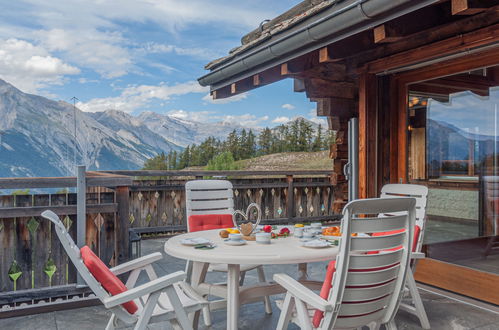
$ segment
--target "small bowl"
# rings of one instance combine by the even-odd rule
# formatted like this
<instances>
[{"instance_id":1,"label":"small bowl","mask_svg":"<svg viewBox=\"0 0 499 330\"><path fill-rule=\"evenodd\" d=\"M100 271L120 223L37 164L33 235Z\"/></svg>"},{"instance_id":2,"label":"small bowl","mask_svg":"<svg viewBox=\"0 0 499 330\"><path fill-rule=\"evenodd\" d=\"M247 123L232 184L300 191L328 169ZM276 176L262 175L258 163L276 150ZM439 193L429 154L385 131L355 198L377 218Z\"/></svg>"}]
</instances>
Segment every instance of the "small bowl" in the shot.
<instances>
[{"instance_id":1,"label":"small bowl","mask_svg":"<svg viewBox=\"0 0 499 330\"><path fill-rule=\"evenodd\" d=\"M321 229L322 227L322 223L318 222L313 222L315 223L311 223L311 227L314 229Z\"/></svg>"},{"instance_id":2,"label":"small bowl","mask_svg":"<svg viewBox=\"0 0 499 330\"><path fill-rule=\"evenodd\" d=\"M303 234L303 238L313 238L315 236L315 232L311 230L307 230L309 231L304 231Z\"/></svg>"},{"instance_id":3,"label":"small bowl","mask_svg":"<svg viewBox=\"0 0 499 330\"><path fill-rule=\"evenodd\" d=\"M262 232L260 233L255 233L256 243L263 244L270 244L271 242L271 234L269 233Z\"/></svg>"},{"instance_id":4,"label":"small bowl","mask_svg":"<svg viewBox=\"0 0 499 330\"><path fill-rule=\"evenodd\" d=\"M233 241L238 241L242 240L242 235L238 233L233 233L235 234L229 234L229 239Z\"/></svg>"}]
</instances>

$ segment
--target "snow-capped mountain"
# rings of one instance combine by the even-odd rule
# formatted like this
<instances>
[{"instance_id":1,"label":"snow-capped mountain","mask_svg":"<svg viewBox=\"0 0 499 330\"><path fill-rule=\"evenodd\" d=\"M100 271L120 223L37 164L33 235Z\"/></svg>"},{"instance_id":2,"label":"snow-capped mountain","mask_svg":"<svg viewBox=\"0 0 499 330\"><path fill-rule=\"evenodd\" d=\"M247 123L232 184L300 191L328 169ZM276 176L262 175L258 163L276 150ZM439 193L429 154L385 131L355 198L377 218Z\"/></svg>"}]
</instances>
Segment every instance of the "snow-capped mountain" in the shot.
<instances>
[{"instance_id":1,"label":"snow-capped mountain","mask_svg":"<svg viewBox=\"0 0 499 330\"><path fill-rule=\"evenodd\" d=\"M138 117L149 129L162 136L166 139L184 147L194 144L199 144L207 138L211 136L223 140L235 129L239 132L244 128L238 124L224 122L208 123L202 123L194 121L190 121L166 115L162 115L157 113L148 111L141 113Z\"/></svg>"},{"instance_id":2,"label":"snow-capped mountain","mask_svg":"<svg viewBox=\"0 0 499 330\"><path fill-rule=\"evenodd\" d=\"M76 163L86 165L89 170L122 169L139 169L146 159L154 156L160 152L167 152L181 148L152 132L134 118L119 112L108 112L101 114L89 114L73 108L73 106L63 101L56 102L43 97L24 93L6 82L0 79L0 177L33 176L56 176L74 174L74 155L76 155ZM75 112L76 114L76 142L74 135Z\"/></svg>"}]
</instances>

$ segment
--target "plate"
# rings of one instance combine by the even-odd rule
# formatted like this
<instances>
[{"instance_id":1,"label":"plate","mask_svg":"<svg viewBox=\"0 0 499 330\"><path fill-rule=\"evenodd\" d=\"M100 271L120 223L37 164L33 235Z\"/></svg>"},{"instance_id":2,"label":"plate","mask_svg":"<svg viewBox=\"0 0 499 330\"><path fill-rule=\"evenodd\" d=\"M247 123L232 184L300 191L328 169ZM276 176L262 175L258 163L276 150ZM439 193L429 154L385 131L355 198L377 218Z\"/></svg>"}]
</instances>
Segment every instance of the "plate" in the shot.
<instances>
[{"instance_id":1,"label":"plate","mask_svg":"<svg viewBox=\"0 0 499 330\"><path fill-rule=\"evenodd\" d=\"M233 241L235 240L227 240L223 242L226 243L224 244L236 246L243 245L247 244L245 240Z\"/></svg>"},{"instance_id":2,"label":"plate","mask_svg":"<svg viewBox=\"0 0 499 330\"><path fill-rule=\"evenodd\" d=\"M190 238L182 239L180 242L181 244L189 246L194 246L200 244L212 244L214 243L210 240L205 238L199 237L195 237L197 238Z\"/></svg>"},{"instance_id":3,"label":"plate","mask_svg":"<svg viewBox=\"0 0 499 330\"><path fill-rule=\"evenodd\" d=\"M317 240L313 240L306 242L302 243L303 248L304 247L313 248L323 248L330 247L330 245L328 242L321 240L319 240L315 239Z\"/></svg>"}]
</instances>

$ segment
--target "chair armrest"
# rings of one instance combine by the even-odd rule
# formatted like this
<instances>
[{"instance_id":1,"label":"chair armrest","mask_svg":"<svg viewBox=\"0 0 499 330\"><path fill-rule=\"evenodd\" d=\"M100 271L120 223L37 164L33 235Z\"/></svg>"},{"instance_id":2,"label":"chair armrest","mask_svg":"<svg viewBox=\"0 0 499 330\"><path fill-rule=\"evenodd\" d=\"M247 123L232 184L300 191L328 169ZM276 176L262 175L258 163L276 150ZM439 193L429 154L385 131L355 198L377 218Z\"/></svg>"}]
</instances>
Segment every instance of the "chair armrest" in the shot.
<instances>
[{"instance_id":1,"label":"chair armrest","mask_svg":"<svg viewBox=\"0 0 499 330\"><path fill-rule=\"evenodd\" d=\"M145 295L153 293L159 291L161 291L167 287L184 280L186 276L184 271L179 271L174 273L161 277L136 287L114 296L108 297L103 299L104 307L109 308L114 307L135 299L139 298Z\"/></svg>"},{"instance_id":2,"label":"chair armrest","mask_svg":"<svg viewBox=\"0 0 499 330\"><path fill-rule=\"evenodd\" d=\"M273 277L274 281L275 281L283 287L290 293L294 296L298 298L306 303L311 306L322 311L331 311L333 308L332 304L318 295L317 294L286 274L275 274Z\"/></svg>"},{"instance_id":3,"label":"chair armrest","mask_svg":"<svg viewBox=\"0 0 499 330\"><path fill-rule=\"evenodd\" d=\"M154 262L162 259L163 257L161 253L160 252L156 252L151 254L135 259L119 265L110 269L115 275L118 275L129 272L135 269L144 267Z\"/></svg>"},{"instance_id":4,"label":"chair armrest","mask_svg":"<svg viewBox=\"0 0 499 330\"><path fill-rule=\"evenodd\" d=\"M419 252L412 252L411 255L411 259L424 259L425 257L425 253Z\"/></svg>"}]
</instances>

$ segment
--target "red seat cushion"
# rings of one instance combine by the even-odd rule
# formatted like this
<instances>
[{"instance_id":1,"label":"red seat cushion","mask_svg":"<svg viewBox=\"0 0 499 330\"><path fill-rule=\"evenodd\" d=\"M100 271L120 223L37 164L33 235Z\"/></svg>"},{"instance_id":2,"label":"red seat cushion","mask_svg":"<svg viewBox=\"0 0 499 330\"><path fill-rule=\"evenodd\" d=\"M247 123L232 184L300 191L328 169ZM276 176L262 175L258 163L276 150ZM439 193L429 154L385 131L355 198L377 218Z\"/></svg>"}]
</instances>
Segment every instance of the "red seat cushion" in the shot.
<instances>
[{"instance_id":1,"label":"red seat cushion","mask_svg":"<svg viewBox=\"0 0 499 330\"><path fill-rule=\"evenodd\" d=\"M336 261L334 260L328 264L326 275L320 292L320 297L324 299L328 299L330 290L332 286L332 279L334 274L336 270ZM323 317L323 312L319 310L316 310L313 317L312 322L314 327L318 328ZM416 224L414 234L414 240L412 248L412 251L415 252L420 233L421 228ZM372 237L373 236L383 236L397 233L405 231L403 229L386 232L381 232L373 233ZM390 266L381 267L378 269L369 269L372 270L380 270L394 266L392 265L388 265ZM396 250L400 249L402 247L395 247L397 248L387 249L387 251ZM377 254L377 251L371 251L366 254Z\"/></svg>"},{"instance_id":2,"label":"red seat cushion","mask_svg":"<svg viewBox=\"0 0 499 330\"><path fill-rule=\"evenodd\" d=\"M127 291L127 288L119 278L114 275L111 271L93 252L88 246L83 246L80 250L82 260L85 265L98 282L100 282L103 288L109 293L113 296ZM133 314L138 310L138 306L136 305L134 301L129 301L121 305L131 314Z\"/></svg>"},{"instance_id":3,"label":"red seat cushion","mask_svg":"<svg viewBox=\"0 0 499 330\"><path fill-rule=\"evenodd\" d=\"M332 279L334 274L336 270L336 260L332 260L328 265L326 274L320 293L320 297L326 300L328 299L330 290L331 290L332 284ZM318 328L323 317L323 312L319 310L316 310L313 317L312 322L314 327Z\"/></svg>"},{"instance_id":4,"label":"red seat cushion","mask_svg":"<svg viewBox=\"0 0 499 330\"><path fill-rule=\"evenodd\" d=\"M233 219L231 214L208 214L206 215L191 215L188 220L189 224L189 231L192 232L215 229L231 228L234 227Z\"/></svg>"}]
</instances>

